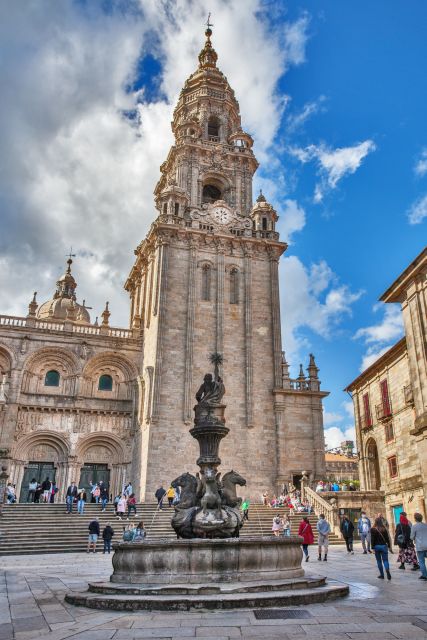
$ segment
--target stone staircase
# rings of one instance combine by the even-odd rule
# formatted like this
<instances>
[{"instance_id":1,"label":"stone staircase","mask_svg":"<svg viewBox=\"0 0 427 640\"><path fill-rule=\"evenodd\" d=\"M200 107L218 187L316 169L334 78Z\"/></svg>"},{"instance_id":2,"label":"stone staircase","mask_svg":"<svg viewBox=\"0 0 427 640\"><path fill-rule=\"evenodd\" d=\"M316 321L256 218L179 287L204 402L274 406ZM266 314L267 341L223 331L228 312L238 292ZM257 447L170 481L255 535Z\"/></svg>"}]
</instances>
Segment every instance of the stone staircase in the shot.
<instances>
[{"instance_id":1,"label":"stone staircase","mask_svg":"<svg viewBox=\"0 0 427 640\"><path fill-rule=\"evenodd\" d=\"M0 555L76 552L85 551L87 543L88 524L95 517L99 517L101 531L108 521L116 532L112 542L121 540L122 529L128 522L121 522L115 517L113 506L109 503L105 512L101 512L101 505L86 504L84 515L80 515L75 511L71 514L67 514L65 504L5 504L0 519ZM175 538L175 534L170 525L173 509L166 507L159 512L155 503L143 503L137 505L137 517L131 516L131 520L143 520L148 538ZM273 515L282 515L289 510L283 508L274 509L261 505L253 504L249 511L249 521L245 523L240 535L244 537L258 535L272 535L271 531ZM302 514L291 514L291 534L296 536ZM343 541L335 534L330 534L330 544L338 544ZM317 541L315 524L317 520L316 515L310 515L310 521Z\"/></svg>"}]
</instances>

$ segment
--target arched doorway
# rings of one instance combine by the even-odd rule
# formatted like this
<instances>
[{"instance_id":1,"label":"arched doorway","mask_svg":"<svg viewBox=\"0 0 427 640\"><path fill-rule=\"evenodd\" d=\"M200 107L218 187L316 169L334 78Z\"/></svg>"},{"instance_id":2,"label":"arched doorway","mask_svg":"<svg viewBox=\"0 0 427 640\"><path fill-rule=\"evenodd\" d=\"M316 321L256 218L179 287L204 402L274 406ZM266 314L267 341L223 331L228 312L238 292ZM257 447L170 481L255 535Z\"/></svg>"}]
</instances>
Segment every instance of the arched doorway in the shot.
<instances>
[{"instance_id":1,"label":"arched doorway","mask_svg":"<svg viewBox=\"0 0 427 640\"><path fill-rule=\"evenodd\" d=\"M381 478L379 461L378 452L377 446L375 440L371 438L368 441L366 445L367 474L368 485L370 490L379 490L381 487Z\"/></svg>"},{"instance_id":2,"label":"arched doorway","mask_svg":"<svg viewBox=\"0 0 427 640\"><path fill-rule=\"evenodd\" d=\"M77 446L77 455L81 465L79 481L79 486L84 487L86 491L90 490L90 482L95 483L103 482L107 487L110 495L115 494L122 490L124 482L129 479L127 473L130 463L127 452L119 438L108 432L99 432L83 437Z\"/></svg>"},{"instance_id":3,"label":"arched doorway","mask_svg":"<svg viewBox=\"0 0 427 640\"><path fill-rule=\"evenodd\" d=\"M15 459L21 457L18 463L20 471L17 481L19 485L19 502L27 502L28 498L29 483L34 479L41 484L47 477L52 482L56 482L59 487L63 488L65 477L65 465L68 458L68 448L67 444L61 437L56 434L41 431L24 437L18 441L14 455Z\"/></svg>"}]
</instances>

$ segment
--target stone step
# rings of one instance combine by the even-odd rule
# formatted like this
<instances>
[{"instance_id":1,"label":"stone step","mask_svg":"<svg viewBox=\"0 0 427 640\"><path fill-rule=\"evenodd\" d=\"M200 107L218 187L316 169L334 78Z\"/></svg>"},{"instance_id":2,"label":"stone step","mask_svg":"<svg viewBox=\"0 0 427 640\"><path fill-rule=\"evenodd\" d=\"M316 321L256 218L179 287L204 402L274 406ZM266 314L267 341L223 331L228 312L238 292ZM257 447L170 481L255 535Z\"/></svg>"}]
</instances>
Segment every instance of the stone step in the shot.
<instances>
[{"instance_id":1,"label":"stone step","mask_svg":"<svg viewBox=\"0 0 427 640\"><path fill-rule=\"evenodd\" d=\"M151 610L169 610L226 609L272 607L295 605L324 602L344 596L349 593L349 586L335 583L312 588L293 589L224 594L200 594L196 597L189 595L174 594L168 595L135 595L97 594L89 592L81 593L68 593L65 597L66 602L75 605L84 606L95 609L104 609L122 611Z\"/></svg>"}]
</instances>

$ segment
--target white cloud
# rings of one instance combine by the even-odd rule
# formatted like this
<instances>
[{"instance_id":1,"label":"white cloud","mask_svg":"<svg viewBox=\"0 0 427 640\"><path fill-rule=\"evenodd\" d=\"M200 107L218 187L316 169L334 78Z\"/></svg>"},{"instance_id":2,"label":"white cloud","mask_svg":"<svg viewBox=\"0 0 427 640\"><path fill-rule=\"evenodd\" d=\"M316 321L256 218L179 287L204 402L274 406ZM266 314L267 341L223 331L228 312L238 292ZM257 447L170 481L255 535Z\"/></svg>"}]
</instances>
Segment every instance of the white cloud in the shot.
<instances>
[{"instance_id":1,"label":"white cloud","mask_svg":"<svg viewBox=\"0 0 427 640\"><path fill-rule=\"evenodd\" d=\"M381 321L373 325L359 329L354 336L355 339L361 339L365 342L367 349L362 359L360 370L363 371L370 366L379 358L391 348L396 341L402 337L403 333L403 328L402 315L400 305L374 305L374 311L383 310L383 317Z\"/></svg>"},{"instance_id":2,"label":"white cloud","mask_svg":"<svg viewBox=\"0 0 427 640\"><path fill-rule=\"evenodd\" d=\"M422 223L427 216L427 194L422 197L413 203L407 213L408 219L410 224L413 225Z\"/></svg>"},{"instance_id":3,"label":"white cloud","mask_svg":"<svg viewBox=\"0 0 427 640\"><path fill-rule=\"evenodd\" d=\"M288 149L289 153L304 163L315 160L318 167L318 173L321 180L316 185L313 199L315 203L320 203L328 191L337 187L339 181L347 175L353 174L360 167L363 160L369 153L375 151L376 146L372 140L367 140L352 146L334 149L332 149L323 144L319 145L310 145L304 149L295 147Z\"/></svg>"},{"instance_id":4,"label":"white cloud","mask_svg":"<svg viewBox=\"0 0 427 640\"><path fill-rule=\"evenodd\" d=\"M341 403L342 406L348 417L354 419L354 407L353 402L349 400L350 401L345 401Z\"/></svg>"},{"instance_id":5,"label":"white cloud","mask_svg":"<svg viewBox=\"0 0 427 640\"><path fill-rule=\"evenodd\" d=\"M0 23L2 99L0 105L0 191L2 195L2 215L0 289L0 312L22 315L35 288L41 302L52 295L56 278L64 270L65 253L72 244L78 256L72 268L79 285L78 294L94 307L93 317L101 311L107 298L111 302L112 325L128 324L128 300L122 286L133 261L133 248L143 237L156 214L152 194L159 175L159 169L173 141L170 126L173 108L185 79L197 66L197 55L204 43L205 7L189 0L170 3L147 0L113 4L104 12L102 3L14 3L0 6ZM306 15L279 32L264 20L262 0L229 3L224 0L213 0L209 8L215 17L213 42L219 56L219 67L225 72L240 101L243 126L255 136L257 157L265 163L283 113L285 101L277 92L277 82L290 65L304 62L308 20ZM127 90L134 80L140 54L152 53L161 63L157 94ZM290 235L303 225L302 214L296 210L288 222ZM135 109L137 117L131 122L122 113Z\"/></svg>"},{"instance_id":6,"label":"white cloud","mask_svg":"<svg viewBox=\"0 0 427 640\"><path fill-rule=\"evenodd\" d=\"M344 418L344 416L340 413L324 411L323 416L324 425L334 425L334 424L342 422Z\"/></svg>"},{"instance_id":7,"label":"white cloud","mask_svg":"<svg viewBox=\"0 0 427 640\"><path fill-rule=\"evenodd\" d=\"M292 234L301 230L305 227L306 218L304 209L294 200L290 199L286 199L281 207L280 213L281 221L280 230L284 240L290 244L292 241Z\"/></svg>"},{"instance_id":8,"label":"white cloud","mask_svg":"<svg viewBox=\"0 0 427 640\"><path fill-rule=\"evenodd\" d=\"M301 111L297 113L291 114L287 117L287 126L288 132L292 133L303 126L307 120L317 113L325 111L324 104L326 100L325 96L321 95L317 100L306 103L303 107Z\"/></svg>"},{"instance_id":9,"label":"white cloud","mask_svg":"<svg viewBox=\"0 0 427 640\"><path fill-rule=\"evenodd\" d=\"M342 429L334 426L324 430L326 448L331 449L339 447L341 443L346 440L352 440L356 447L356 437L355 430L354 426L350 426Z\"/></svg>"},{"instance_id":10,"label":"white cloud","mask_svg":"<svg viewBox=\"0 0 427 640\"><path fill-rule=\"evenodd\" d=\"M300 348L308 346L308 342L301 331L304 327L309 329L326 339L330 338L333 328L337 327L345 316L351 315L353 303L360 298L363 292L352 292L348 286L339 283L336 276L327 264L323 261L314 264L307 268L296 256L284 257L281 263L281 275L280 279L283 290L281 295L284 345L289 363L298 361Z\"/></svg>"},{"instance_id":11,"label":"white cloud","mask_svg":"<svg viewBox=\"0 0 427 640\"><path fill-rule=\"evenodd\" d=\"M415 165L414 170L415 174L420 177L424 176L427 172L427 148L424 148L421 152L420 156L417 161Z\"/></svg>"}]
</instances>

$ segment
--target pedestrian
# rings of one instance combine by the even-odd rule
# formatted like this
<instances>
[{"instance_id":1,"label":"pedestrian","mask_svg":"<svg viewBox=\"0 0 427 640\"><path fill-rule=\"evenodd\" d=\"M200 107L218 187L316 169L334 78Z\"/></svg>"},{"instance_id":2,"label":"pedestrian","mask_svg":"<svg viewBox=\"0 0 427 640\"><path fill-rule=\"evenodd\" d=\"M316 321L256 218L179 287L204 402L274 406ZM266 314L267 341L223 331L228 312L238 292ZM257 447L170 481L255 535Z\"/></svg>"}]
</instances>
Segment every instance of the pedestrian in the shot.
<instances>
[{"instance_id":1,"label":"pedestrian","mask_svg":"<svg viewBox=\"0 0 427 640\"><path fill-rule=\"evenodd\" d=\"M52 504L54 504L56 494L59 492L59 489L55 482L52 482L52 484L49 498L49 502Z\"/></svg>"},{"instance_id":2,"label":"pedestrian","mask_svg":"<svg viewBox=\"0 0 427 640\"><path fill-rule=\"evenodd\" d=\"M391 580L391 576L389 568L388 551L391 550L391 540L387 529L384 525L383 519L381 516L375 520L374 525L371 529L371 544L374 551L379 571L378 579L384 579L384 569L385 569L388 580Z\"/></svg>"},{"instance_id":3,"label":"pedestrian","mask_svg":"<svg viewBox=\"0 0 427 640\"><path fill-rule=\"evenodd\" d=\"M415 523L412 525L410 534L411 540L415 543L419 566L421 571L421 575L419 579L427 581L427 570L426 566L427 550L427 524L422 522L422 515L419 513L415 513L414 516Z\"/></svg>"},{"instance_id":4,"label":"pedestrian","mask_svg":"<svg viewBox=\"0 0 427 640\"><path fill-rule=\"evenodd\" d=\"M249 521L249 517L248 516L250 503L249 499L245 498L241 505L241 508L243 516L243 520Z\"/></svg>"},{"instance_id":5,"label":"pedestrian","mask_svg":"<svg viewBox=\"0 0 427 640\"><path fill-rule=\"evenodd\" d=\"M77 497L77 512L82 515L84 514L84 508L87 501L87 495L85 489L86 488L82 488L78 490Z\"/></svg>"},{"instance_id":6,"label":"pedestrian","mask_svg":"<svg viewBox=\"0 0 427 640\"><path fill-rule=\"evenodd\" d=\"M47 503L49 502L51 487L52 485L48 476L42 483L42 501L43 503Z\"/></svg>"},{"instance_id":7,"label":"pedestrian","mask_svg":"<svg viewBox=\"0 0 427 640\"><path fill-rule=\"evenodd\" d=\"M115 497L113 502L114 506L115 515L117 516L118 515L117 508L118 503L121 498L121 494L117 494Z\"/></svg>"},{"instance_id":8,"label":"pedestrian","mask_svg":"<svg viewBox=\"0 0 427 640\"><path fill-rule=\"evenodd\" d=\"M96 504L98 504L100 500L100 496L101 492L100 488L98 484L96 484L93 489L92 492L93 497Z\"/></svg>"},{"instance_id":9,"label":"pedestrian","mask_svg":"<svg viewBox=\"0 0 427 640\"><path fill-rule=\"evenodd\" d=\"M10 505L16 503L16 492L15 485L10 482L7 486L5 491L6 495L7 501Z\"/></svg>"},{"instance_id":10,"label":"pedestrian","mask_svg":"<svg viewBox=\"0 0 427 640\"><path fill-rule=\"evenodd\" d=\"M287 537L290 537L291 535L291 523L288 515L286 513L283 517L283 535Z\"/></svg>"},{"instance_id":11,"label":"pedestrian","mask_svg":"<svg viewBox=\"0 0 427 640\"><path fill-rule=\"evenodd\" d=\"M34 477L30 482L28 486L28 491L27 502L34 502L36 490L37 490L37 485L38 485L37 481Z\"/></svg>"},{"instance_id":12,"label":"pedestrian","mask_svg":"<svg viewBox=\"0 0 427 640\"><path fill-rule=\"evenodd\" d=\"M40 503L40 497L42 492L41 485L40 483L37 483L37 486L34 497L34 503Z\"/></svg>"},{"instance_id":13,"label":"pedestrian","mask_svg":"<svg viewBox=\"0 0 427 640\"><path fill-rule=\"evenodd\" d=\"M96 546L98 538L100 534L100 530L98 518L96 518L90 522L88 528L89 532L87 553L89 553L92 545L93 549L93 553L96 553Z\"/></svg>"},{"instance_id":14,"label":"pedestrian","mask_svg":"<svg viewBox=\"0 0 427 640\"><path fill-rule=\"evenodd\" d=\"M108 491L108 487L103 483L101 483L100 488L100 496L102 507L102 511L105 512L106 510L106 506L108 502L109 496Z\"/></svg>"},{"instance_id":15,"label":"pedestrian","mask_svg":"<svg viewBox=\"0 0 427 640\"><path fill-rule=\"evenodd\" d=\"M326 519L324 514L320 514L316 526L318 534L318 560L321 561L322 559L322 546L324 549L324 555L323 560L327 562L327 558L329 541L330 526Z\"/></svg>"},{"instance_id":16,"label":"pedestrian","mask_svg":"<svg viewBox=\"0 0 427 640\"><path fill-rule=\"evenodd\" d=\"M109 522L108 521L102 533L103 543L104 546L103 551L104 554L108 552L109 555L111 551L111 544L112 538L114 535L114 531Z\"/></svg>"},{"instance_id":17,"label":"pedestrian","mask_svg":"<svg viewBox=\"0 0 427 640\"><path fill-rule=\"evenodd\" d=\"M129 482L125 487L123 492L128 499L133 492L133 490L131 482Z\"/></svg>"},{"instance_id":18,"label":"pedestrian","mask_svg":"<svg viewBox=\"0 0 427 640\"><path fill-rule=\"evenodd\" d=\"M166 496L168 501L169 507L172 507L173 501L175 497L175 491L173 487L171 486L170 486L167 491Z\"/></svg>"},{"instance_id":19,"label":"pedestrian","mask_svg":"<svg viewBox=\"0 0 427 640\"><path fill-rule=\"evenodd\" d=\"M362 544L364 554L372 553L371 548L371 538L370 534L371 528L371 522L370 520L364 511L362 511L361 516L358 521L358 529Z\"/></svg>"},{"instance_id":20,"label":"pedestrian","mask_svg":"<svg viewBox=\"0 0 427 640\"><path fill-rule=\"evenodd\" d=\"M277 515L273 517L272 529L273 535L277 537L280 535L280 531L282 530L283 526L282 520L280 516L278 515Z\"/></svg>"},{"instance_id":21,"label":"pedestrian","mask_svg":"<svg viewBox=\"0 0 427 640\"><path fill-rule=\"evenodd\" d=\"M266 506L270 503L269 502L268 492L264 492L262 495L261 500L262 498L262 503L265 507Z\"/></svg>"},{"instance_id":22,"label":"pedestrian","mask_svg":"<svg viewBox=\"0 0 427 640\"><path fill-rule=\"evenodd\" d=\"M347 552L354 555L353 546L354 525L353 524L348 517L349 516L344 516L341 523L340 528L341 532L346 543Z\"/></svg>"},{"instance_id":23,"label":"pedestrian","mask_svg":"<svg viewBox=\"0 0 427 640\"><path fill-rule=\"evenodd\" d=\"M376 519L381 519L383 527L389 530L389 524L386 518L380 513L378 513L376 517Z\"/></svg>"},{"instance_id":24,"label":"pedestrian","mask_svg":"<svg viewBox=\"0 0 427 640\"><path fill-rule=\"evenodd\" d=\"M162 509L162 505L163 499L166 493L165 488L164 490L163 485L159 485L161 486L156 490L155 495L156 498L158 503L158 509Z\"/></svg>"},{"instance_id":25,"label":"pedestrian","mask_svg":"<svg viewBox=\"0 0 427 640\"><path fill-rule=\"evenodd\" d=\"M123 494L119 499L117 505L117 517L122 520L126 511L127 501L126 496Z\"/></svg>"},{"instance_id":26,"label":"pedestrian","mask_svg":"<svg viewBox=\"0 0 427 640\"><path fill-rule=\"evenodd\" d=\"M78 490L76 485L75 484L73 480L70 485L67 489L66 496L66 501L67 513L72 513L74 500L77 496Z\"/></svg>"},{"instance_id":27,"label":"pedestrian","mask_svg":"<svg viewBox=\"0 0 427 640\"><path fill-rule=\"evenodd\" d=\"M407 513L401 512L399 522L396 527L394 540L394 544L399 547L399 552L397 560L400 564L399 569L405 570L405 564L412 564L412 570L415 571L419 570L419 567L413 541L411 539L411 524L407 518Z\"/></svg>"},{"instance_id":28,"label":"pedestrian","mask_svg":"<svg viewBox=\"0 0 427 640\"><path fill-rule=\"evenodd\" d=\"M127 500L127 508L128 512L127 514L128 520L132 511L136 517L137 514L136 509L136 499L134 493L132 493Z\"/></svg>"},{"instance_id":29,"label":"pedestrian","mask_svg":"<svg viewBox=\"0 0 427 640\"><path fill-rule=\"evenodd\" d=\"M314 537L311 525L307 516L304 516L299 526L298 535L303 538L303 542L302 546L305 557L305 561L308 562L309 560L308 546L314 543Z\"/></svg>"},{"instance_id":30,"label":"pedestrian","mask_svg":"<svg viewBox=\"0 0 427 640\"><path fill-rule=\"evenodd\" d=\"M140 521L136 526L134 529L133 534L133 542L141 542L145 539L146 535L146 532L144 526L143 521Z\"/></svg>"}]
</instances>

